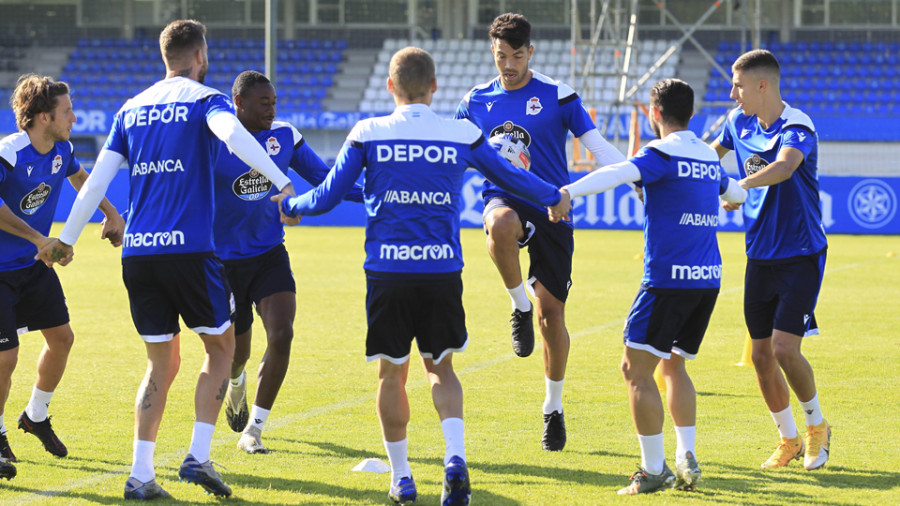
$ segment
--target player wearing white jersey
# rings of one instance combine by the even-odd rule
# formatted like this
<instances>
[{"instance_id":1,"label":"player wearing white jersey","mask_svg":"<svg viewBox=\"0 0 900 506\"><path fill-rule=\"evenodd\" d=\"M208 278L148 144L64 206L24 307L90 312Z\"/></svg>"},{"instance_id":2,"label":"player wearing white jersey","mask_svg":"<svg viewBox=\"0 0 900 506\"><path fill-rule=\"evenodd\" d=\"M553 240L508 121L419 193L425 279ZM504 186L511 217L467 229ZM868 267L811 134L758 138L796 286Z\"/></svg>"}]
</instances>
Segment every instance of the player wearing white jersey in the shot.
<instances>
[{"instance_id":1,"label":"player wearing white jersey","mask_svg":"<svg viewBox=\"0 0 900 506\"><path fill-rule=\"evenodd\" d=\"M720 285L722 265L716 237L720 194L725 201L739 203L746 199L746 192L732 179L724 175L715 152L688 130L688 123L693 113L693 91L687 83L676 79L666 79L655 84L650 92L650 124L659 139L648 144L628 161L598 170L564 188L574 197L603 192L623 183L633 182L643 188L645 208L644 232L645 238L644 273L640 289L626 321L622 367L641 450L641 469L632 475L632 483L618 492L629 495L651 492L673 485L680 489L694 489L700 477L694 446L696 427L696 395L693 384L685 368L685 360L696 357L715 304ZM664 419L662 402L653 375L658 363L666 380L669 411L675 425L676 443L674 476L665 463L662 428Z\"/></svg>"},{"instance_id":2,"label":"player wearing white jersey","mask_svg":"<svg viewBox=\"0 0 900 506\"><path fill-rule=\"evenodd\" d=\"M531 355L534 345L533 311L522 278L518 251L527 245L530 259L528 282L535 298L535 308L543 343L543 358L546 393L542 408L544 427L541 446L548 451L561 451L567 442L562 403L562 392L569 351L569 337L565 324L565 303L572 283L571 273L574 245L573 226L569 223L550 223L545 219L543 209L507 193L486 180L483 193L485 202L484 221L488 249L512 301L512 342L515 353L522 358ZM616 163L625 159L598 131L573 88L528 69L534 49L530 42L530 24L523 15L507 13L496 17L489 30L491 48L499 76L490 82L476 86L463 99L455 116L474 122L488 138L504 132L524 141L532 156L531 171L546 181L561 187L570 182L565 151L569 131L592 152L601 165Z\"/></svg>"},{"instance_id":3,"label":"player wearing white jersey","mask_svg":"<svg viewBox=\"0 0 900 506\"><path fill-rule=\"evenodd\" d=\"M35 259L36 251L51 241L47 238L65 178L78 190L89 176L75 157L73 145L68 140L76 119L66 83L35 75L24 75L19 79L11 100L20 131L0 140L0 203L0 252L0 477L10 478L15 475L15 457L8 443L3 416L19 349L19 334L39 329L46 340L37 363L37 376L30 401L18 420L19 428L38 437L49 453L64 458L68 452L51 427L48 406L65 370L68 356L74 340L62 287L54 271ZM124 221L112 205L104 199L99 207L107 217L103 232L116 247L121 244Z\"/></svg>"},{"instance_id":4,"label":"player wearing white jersey","mask_svg":"<svg viewBox=\"0 0 900 506\"><path fill-rule=\"evenodd\" d=\"M721 135L712 145L722 157L731 150L735 150L742 179L739 184L750 192L744 207L747 260L744 296L745 319L752 342L752 359L761 391L781 437L774 453L762 464L762 468L777 468L803 456L805 470L823 467L829 458L831 428L822 416L812 367L800 351L803 337L818 333L814 311L824 272L827 242L822 221L817 174L818 145L815 127L807 115L783 102L780 93L780 65L773 54L765 50L754 50L741 55L732 66L733 80L731 98L738 102L739 108L731 113ZM789 385L802 405L807 428L805 440L798 433L791 410Z\"/></svg>"},{"instance_id":5,"label":"player wearing white jersey","mask_svg":"<svg viewBox=\"0 0 900 506\"><path fill-rule=\"evenodd\" d=\"M179 471L179 478L202 486L208 492L218 496L230 496L231 490L212 467L209 454L215 423L225 395L234 348L234 335L231 321L232 299L222 264L213 255L213 167L221 142L283 191L294 194L290 182L236 118L230 100L220 92L202 84L208 68L205 27L195 20L181 20L170 23L160 34L160 48L166 68L166 78L126 102L114 118L112 130L90 177L85 183L58 240L41 250L41 256L47 263L67 258L88 219L88 211L98 202L122 163L126 161L130 180L128 220L124 236L123 273L135 326L145 343L149 364L136 400L133 466L124 490L125 499L151 499L170 496L155 480L153 461L155 443L168 392L180 365L179 315L203 340L206 358L196 386L194 428L189 452Z\"/></svg>"}]
</instances>

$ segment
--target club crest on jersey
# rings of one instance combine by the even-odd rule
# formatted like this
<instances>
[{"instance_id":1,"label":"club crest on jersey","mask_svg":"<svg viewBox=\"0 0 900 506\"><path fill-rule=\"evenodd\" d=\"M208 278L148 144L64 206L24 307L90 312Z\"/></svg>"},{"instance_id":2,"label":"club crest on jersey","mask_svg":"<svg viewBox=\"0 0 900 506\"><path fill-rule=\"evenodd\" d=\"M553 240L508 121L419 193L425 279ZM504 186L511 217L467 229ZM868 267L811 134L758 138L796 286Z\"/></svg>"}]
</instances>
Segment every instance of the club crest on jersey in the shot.
<instances>
[{"instance_id":1,"label":"club crest on jersey","mask_svg":"<svg viewBox=\"0 0 900 506\"><path fill-rule=\"evenodd\" d=\"M503 124L493 128L487 137L490 138L500 134L508 134L524 142L527 148L531 143L531 135L522 127L510 121L503 122Z\"/></svg>"},{"instance_id":2,"label":"club crest on jersey","mask_svg":"<svg viewBox=\"0 0 900 506\"><path fill-rule=\"evenodd\" d=\"M746 159L744 163L744 167L745 171L748 176L753 174L761 170L767 166L769 162L762 158L757 154L754 153L753 155Z\"/></svg>"},{"instance_id":3,"label":"club crest on jersey","mask_svg":"<svg viewBox=\"0 0 900 506\"><path fill-rule=\"evenodd\" d=\"M281 147L277 140L274 136L268 138L266 142L267 153L271 156L277 155L280 151Z\"/></svg>"},{"instance_id":4,"label":"club crest on jersey","mask_svg":"<svg viewBox=\"0 0 900 506\"><path fill-rule=\"evenodd\" d=\"M52 187L42 182L39 186L24 196L20 202L20 208L21 212L27 215L33 215L47 200L50 194Z\"/></svg>"},{"instance_id":5,"label":"club crest on jersey","mask_svg":"<svg viewBox=\"0 0 900 506\"><path fill-rule=\"evenodd\" d=\"M272 186L272 183L255 169L251 169L234 180L232 187L234 194L239 198L246 201L254 201L262 199L268 193Z\"/></svg>"},{"instance_id":6,"label":"club crest on jersey","mask_svg":"<svg viewBox=\"0 0 900 506\"><path fill-rule=\"evenodd\" d=\"M52 162L51 169L51 174L55 174L61 169L62 165L62 159L61 155L56 155Z\"/></svg>"},{"instance_id":7,"label":"club crest on jersey","mask_svg":"<svg viewBox=\"0 0 900 506\"><path fill-rule=\"evenodd\" d=\"M526 106L526 115L536 115L540 113L542 109L542 106L538 97L532 97L527 101Z\"/></svg>"}]
</instances>

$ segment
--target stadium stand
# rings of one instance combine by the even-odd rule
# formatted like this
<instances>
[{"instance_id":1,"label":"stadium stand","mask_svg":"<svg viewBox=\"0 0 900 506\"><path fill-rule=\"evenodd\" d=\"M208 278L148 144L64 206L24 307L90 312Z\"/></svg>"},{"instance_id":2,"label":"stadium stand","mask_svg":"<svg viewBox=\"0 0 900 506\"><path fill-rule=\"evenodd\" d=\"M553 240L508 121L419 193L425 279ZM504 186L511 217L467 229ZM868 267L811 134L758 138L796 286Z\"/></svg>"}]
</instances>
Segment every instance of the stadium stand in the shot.
<instances>
[{"instance_id":1,"label":"stadium stand","mask_svg":"<svg viewBox=\"0 0 900 506\"><path fill-rule=\"evenodd\" d=\"M430 52L435 59L438 87L431 107L439 113L449 114L455 111L461 98L475 85L489 81L497 75L488 40L442 39L410 42L406 39L385 39L379 52L366 90L359 106L360 112L383 113L393 111L394 102L384 86L388 75L388 62L395 51L408 45L417 45ZM609 102L615 100L616 78L611 76L590 76L586 87L583 77L577 74L573 82L570 78L572 73L571 64L567 56L570 45L568 40L554 40L534 41L535 51L530 67L537 71L571 85L581 92L583 100L589 104ZM636 75L641 76L671 44L667 40L645 40L638 43ZM612 67L614 55L612 48L599 51L595 58L601 67ZM677 51L661 68L660 75L673 75L678 62ZM639 96L645 97L654 81L650 80L639 90Z\"/></svg>"},{"instance_id":2,"label":"stadium stand","mask_svg":"<svg viewBox=\"0 0 900 506\"><path fill-rule=\"evenodd\" d=\"M73 98L85 109L116 110L125 101L162 77L164 70L159 54L158 43L154 40L137 40L92 38L79 40L76 48L65 65L60 79L73 84ZM346 41L340 40L279 40L276 85L278 89L280 109L285 110L321 111L323 102L332 86L347 47ZM232 83L236 75L245 70L264 70L264 41L253 39L212 39L209 43L211 67L205 83L230 95Z\"/></svg>"},{"instance_id":3,"label":"stadium stand","mask_svg":"<svg viewBox=\"0 0 900 506\"><path fill-rule=\"evenodd\" d=\"M798 42L771 42L763 46L776 54L782 66L782 91L784 100L813 114L829 114L857 116L883 116L900 114L900 42ZM729 100L731 83L712 70L704 99L708 102ZM715 60L727 69L737 56L744 51L739 42L719 42ZM714 107L708 112L721 113L727 109L721 107Z\"/></svg>"}]
</instances>

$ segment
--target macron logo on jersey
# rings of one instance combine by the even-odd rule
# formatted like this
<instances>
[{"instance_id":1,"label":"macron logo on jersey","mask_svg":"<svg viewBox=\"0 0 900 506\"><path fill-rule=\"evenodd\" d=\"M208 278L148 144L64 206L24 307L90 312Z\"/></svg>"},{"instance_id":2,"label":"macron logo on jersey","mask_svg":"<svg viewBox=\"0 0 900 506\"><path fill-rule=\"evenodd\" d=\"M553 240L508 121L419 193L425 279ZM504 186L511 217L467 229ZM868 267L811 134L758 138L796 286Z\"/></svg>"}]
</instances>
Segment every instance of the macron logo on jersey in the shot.
<instances>
[{"instance_id":1,"label":"macron logo on jersey","mask_svg":"<svg viewBox=\"0 0 900 506\"><path fill-rule=\"evenodd\" d=\"M188 107L183 105L175 106L173 103L162 107L138 108L127 112L124 117L124 127L127 129L133 126L149 126L158 121L166 124L176 122L182 122L187 121L188 113Z\"/></svg>"},{"instance_id":2,"label":"macron logo on jersey","mask_svg":"<svg viewBox=\"0 0 900 506\"><path fill-rule=\"evenodd\" d=\"M125 233L123 243L124 247L144 247L167 246L176 246L185 244L183 231L178 230L174 230L167 232L154 232L140 233Z\"/></svg>"},{"instance_id":3,"label":"macron logo on jersey","mask_svg":"<svg viewBox=\"0 0 900 506\"><path fill-rule=\"evenodd\" d=\"M451 197L449 192L431 192L421 191L389 190L385 193L384 202L391 203L407 204L428 205L446 205L451 204Z\"/></svg>"},{"instance_id":4,"label":"macron logo on jersey","mask_svg":"<svg viewBox=\"0 0 900 506\"><path fill-rule=\"evenodd\" d=\"M684 161L678 161L678 177L687 177L695 179L704 179L719 180L719 164L708 164L694 161L690 162Z\"/></svg>"},{"instance_id":5,"label":"macron logo on jersey","mask_svg":"<svg viewBox=\"0 0 900 506\"><path fill-rule=\"evenodd\" d=\"M170 160L163 160L147 162L136 162L133 167L132 176L144 175L151 174L168 172L169 173L173 172L184 171L182 163L180 159Z\"/></svg>"},{"instance_id":6,"label":"macron logo on jersey","mask_svg":"<svg viewBox=\"0 0 900 506\"><path fill-rule=\"evenodd\" d=\"M457 164L457 151L455 147L449 146L424 145L416 144L393 144L391 145L377 145L377 162L393 161L396 162L414 162L421 159L430 163L444 163Z\"/></svg>"},{"instance_id":7,"label":"macron logo on jersey","mask_svg":"<svg viewBox=\"0 0 900 506\"><path fill-rule=\"evenodd\" d=\"M676 265L672 264L671 279L686 280L698 280L721 279L721 264L713 265Z\"/></svg>"},{"instance_id":8,"label":"macron logo on jersey","mask_svg":"<svg viewBox=\"0 0 900 506\"><path fill-rule=\"evenodd\" d=\"M445 244L421 245L410 245L382 244L380 248L380 259L385 260L412 260L416 261L439 260L451 259L455 257L452 246Z\"/></svg>"}]
</instances>

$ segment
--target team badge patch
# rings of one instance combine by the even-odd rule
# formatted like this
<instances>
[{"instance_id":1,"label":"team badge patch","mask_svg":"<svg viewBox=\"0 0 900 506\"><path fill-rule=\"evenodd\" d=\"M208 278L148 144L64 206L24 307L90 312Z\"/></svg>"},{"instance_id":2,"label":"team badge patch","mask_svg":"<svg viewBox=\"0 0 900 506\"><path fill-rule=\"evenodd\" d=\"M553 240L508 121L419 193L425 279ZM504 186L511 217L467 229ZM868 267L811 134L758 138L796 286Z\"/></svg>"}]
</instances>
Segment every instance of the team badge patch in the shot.
<instances>
[{"instance_id":1,"label":"team badge patch","mask_svg":"<svg viewBox=\"0 0 900 506\"><path fill-rule=\"evenodd\" d=\"M277 155L280 151L281 147L276 138L274 136L268 138L266 142L267 153L271 156Z\"/></svg>"},{"instance_id":2,"label":"team badge patch","mask_svg":"<svg viewBox=\"0 0 900 506\"><path fill-rule=\"evenodd\" d=\"M50 173L55 174L61 169L62 165L62 159L60 155L56 155L52 162L52 169Z\"/></svg>"},{"instance_id":3,"label":"team badge patch","mask_svg":"<svg viewBox=\"0 0 900 506\"><path fill-rule=\"evenodd\" d=\"M532 97L527 101L526 106L526 115L536 115L540 113L542 109L542 106L539 99L536 97Z\"/></svg>"}]
</instances>

